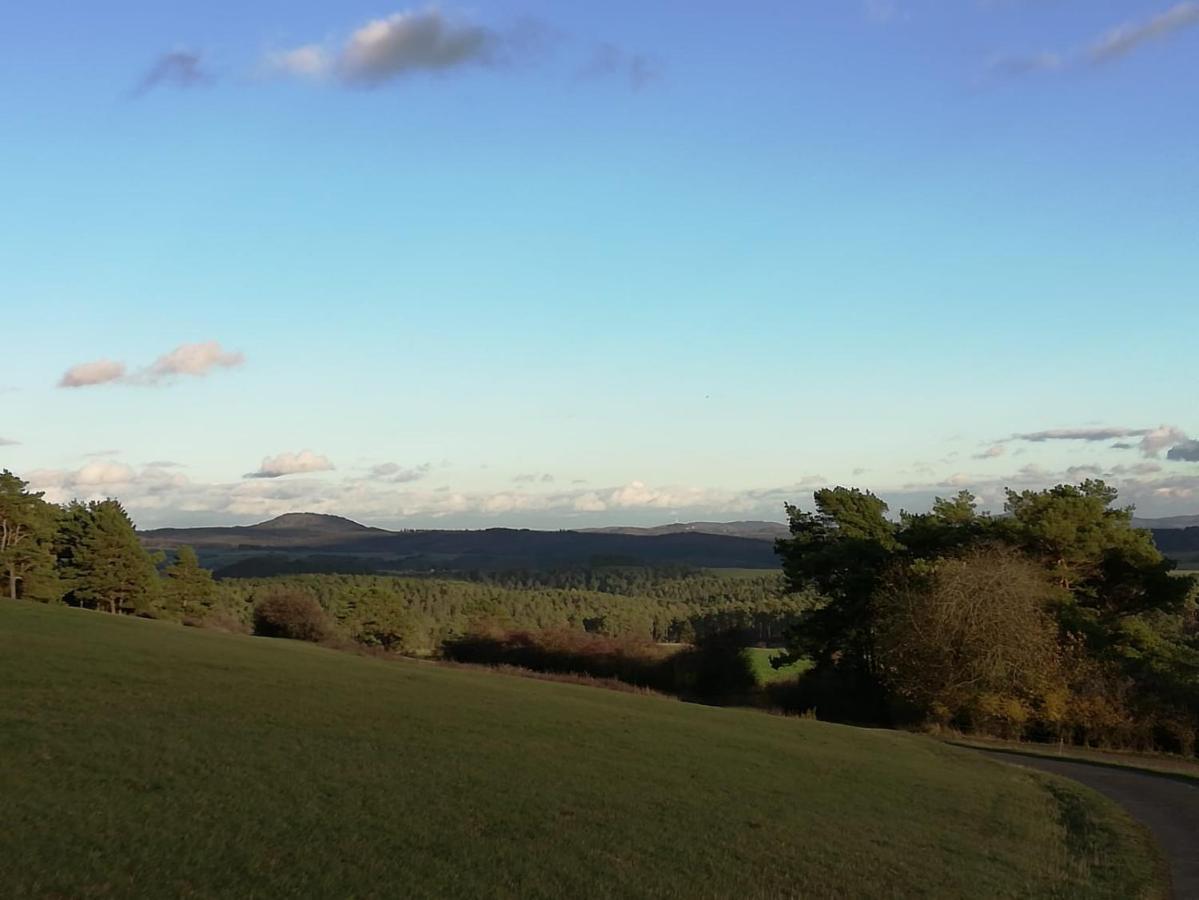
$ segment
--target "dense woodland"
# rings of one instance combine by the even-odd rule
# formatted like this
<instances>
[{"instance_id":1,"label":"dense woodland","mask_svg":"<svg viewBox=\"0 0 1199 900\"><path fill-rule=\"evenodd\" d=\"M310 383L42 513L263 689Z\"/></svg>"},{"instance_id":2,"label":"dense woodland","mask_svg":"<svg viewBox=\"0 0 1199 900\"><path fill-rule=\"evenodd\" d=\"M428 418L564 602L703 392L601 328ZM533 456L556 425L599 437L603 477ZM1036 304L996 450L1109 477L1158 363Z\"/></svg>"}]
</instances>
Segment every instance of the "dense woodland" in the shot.
<instances>
[{"instance_id":1,"label":"dense woodland","mask_svg":"<svg viewBox=\"0 0 1199 900\"><path fill-rule=\"evenodd\" d=\"M8 599L56 603L265 635L361 645L383 652L447 655L452 658L619 678L700 698L746 699L749 688L737 647L786 644L785 662L805 661L812 668L794 680L773 683L750 699L835 720L901 725L923 724L1007 736L1195 753L1199 726L1199 619L1195 578L1179 575L1101 481L1009 494L1005 516L979 514L969 493L937 502L930 513L889 518L886 504L872 494L844 487L816 492L814 514L789 507L791 536L776 543L784 573L716 574L699 569L619 566L428 575L320 574L215 580L186 545L166 555L146 552L117 500L51 505L10 472L0 473L0 583ZM656 648L663 642L696 646L673 661Z\"/></svg>"}]
</instances>

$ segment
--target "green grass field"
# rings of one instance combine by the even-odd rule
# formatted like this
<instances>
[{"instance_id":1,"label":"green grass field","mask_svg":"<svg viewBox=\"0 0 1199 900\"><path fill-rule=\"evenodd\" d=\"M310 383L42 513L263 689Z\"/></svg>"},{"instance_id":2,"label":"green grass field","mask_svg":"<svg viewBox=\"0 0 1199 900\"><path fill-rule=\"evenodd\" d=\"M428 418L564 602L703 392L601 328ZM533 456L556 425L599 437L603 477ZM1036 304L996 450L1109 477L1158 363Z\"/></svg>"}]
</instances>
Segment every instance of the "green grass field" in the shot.
<instances>
[{"instance_id":1,"label":"green grass field","mask_svg":"<svg viewBox=\"0 0 1199 900\"><path fill-rule=\"evenodd\" d=\"M755 676L760 684L764 684L795 677L809 668L809 663L801 661L776 669L772 667L771 660L784 651L770 648L748 648L746 651L749 655Z\"/></svg>"},{"instance_id":2,"label":"green grass field","mask_svg":"<svg viewBox=\"0 0 1199 900\"><path fill-rule=\"evenodd\" d=\"M280 897L505 896L509 897L718 896L855 896L1117 897L1156 896L1155 858L1141 831L1113 806L1090 792L917 736L865 730L415 662L376 660L289 642L216 634L155 622L0 601L0 883L5 897Z\"/></svg>"}]
</instances>

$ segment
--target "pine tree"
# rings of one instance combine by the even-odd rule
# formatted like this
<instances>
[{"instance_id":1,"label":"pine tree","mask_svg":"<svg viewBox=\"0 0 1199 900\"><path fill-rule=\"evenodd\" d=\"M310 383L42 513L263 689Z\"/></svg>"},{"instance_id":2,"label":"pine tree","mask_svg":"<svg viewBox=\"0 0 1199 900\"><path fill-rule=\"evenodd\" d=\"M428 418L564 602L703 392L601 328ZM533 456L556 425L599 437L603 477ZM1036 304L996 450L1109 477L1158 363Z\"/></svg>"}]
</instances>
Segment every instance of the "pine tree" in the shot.
<instances>
[{"instance_id":1,"label":"pine tree","mask_svg":"<svg viewBox=\"0 0 1199 900\"><path fill-rule=\"evenodd\" d=\"M73 540L61 549L67 552L68 560L64 567L69 572L71 596L76 605L118 613L148 612L154 608L158 599L158 578L152 558L140 544L131 521L117 500L105 500L87 504L85 517L77 507L71 511L67 523Z\"/></svg>"},{"instance_id":2,"label":"pine tree","mask_svg":"<svg viewBox=\"0 0 1199 900\"><path fill-rule=\"evenodd\" d=\"M186 545L179 548L176 558L165 570L166 582L164 586L164 598L167 606L171 611L183 616L196 615L212 606L215 596L215 585L211 572L201 567L194 549Z\"/></svg>"},{"instance_id":3,"label":"pine tree","mask_svg":"<svg viewBox=\"0 0 1199 900\"><path fill-rule=\"evenodd\" d=\"M5 469L0 475L0 574L3 578L3 594L11 599L25 599L51 602L59 598L54 568L53 541L55 530L55 507L44 501L42 492L29 492L27 483Z\"/></svg>"}]
</instances>

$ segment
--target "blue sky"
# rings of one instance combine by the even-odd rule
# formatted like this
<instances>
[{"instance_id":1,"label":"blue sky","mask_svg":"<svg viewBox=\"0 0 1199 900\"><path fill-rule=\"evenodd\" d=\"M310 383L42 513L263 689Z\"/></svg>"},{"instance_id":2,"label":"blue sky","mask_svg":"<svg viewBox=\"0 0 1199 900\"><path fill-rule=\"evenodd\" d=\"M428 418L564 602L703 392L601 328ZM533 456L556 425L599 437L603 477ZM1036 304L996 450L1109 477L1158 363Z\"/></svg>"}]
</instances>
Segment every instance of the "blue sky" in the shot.
<instances>
[{"instance_id":1,"label":"blue sky","mask_svg":"<svg viewBox=\"0 0 1199 900\"><path fill-rule=\"evenodd\" d=\"M570 525L781 516L784 499L803 503L820 484L860 484L909 509L966 486L994 507L1003 491L1103 474L1145 515L1199 513L1199 414L1194 385L1199 296L1199 3L1020 0L781 2L482 3L408 7L366 2L46 2L13 9L0 39L0 156L5 214L0 217L0 289L8 338L0 378L0 461L55 498L118 495L142 525L251 521L294 509L325 510L391 526Z\"/></svg>"}]
</instances>

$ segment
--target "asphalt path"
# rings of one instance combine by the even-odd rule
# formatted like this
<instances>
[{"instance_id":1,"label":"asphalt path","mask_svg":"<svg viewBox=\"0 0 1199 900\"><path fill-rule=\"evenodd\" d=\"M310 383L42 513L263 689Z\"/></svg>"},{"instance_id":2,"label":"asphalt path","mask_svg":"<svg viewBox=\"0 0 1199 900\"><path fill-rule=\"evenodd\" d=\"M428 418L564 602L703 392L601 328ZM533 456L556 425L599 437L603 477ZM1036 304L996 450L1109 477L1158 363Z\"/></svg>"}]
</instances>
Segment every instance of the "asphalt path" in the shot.
<instances>
[{"instance_id":1,"label":"asphalt path","mask_svg":"<svg viewBox=\"0 0 1199 900\"><path fill-rule=\"evenodd\" d=\"M1042 770L1073 779L1113 799L1149 829L1168 859L1174 896L1180 900L1199 900L1199 782L1133 769L1063 760L1004 751L979 751L992 758L1008 763Z\"/></svg>"}]
</instances>

